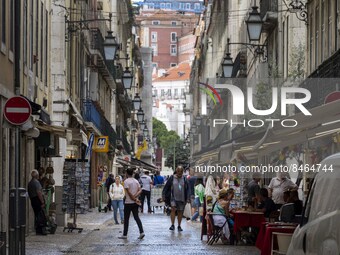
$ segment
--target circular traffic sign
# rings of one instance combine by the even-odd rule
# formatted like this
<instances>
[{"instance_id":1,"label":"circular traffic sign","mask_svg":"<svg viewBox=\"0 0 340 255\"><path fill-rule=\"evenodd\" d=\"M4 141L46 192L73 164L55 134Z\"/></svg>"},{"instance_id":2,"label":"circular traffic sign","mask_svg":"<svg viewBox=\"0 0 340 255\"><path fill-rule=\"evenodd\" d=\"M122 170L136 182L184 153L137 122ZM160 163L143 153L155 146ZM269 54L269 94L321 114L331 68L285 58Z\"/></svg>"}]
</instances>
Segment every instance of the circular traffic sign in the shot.
<instances>
[{"instance_id":1,"label":"circular traffic sign","mask_svg":"<svg viewBox=\"0 0 340 255\"><path fill-rule=\"evenodd\" d=\"M4 116L8 122L12 124L13 125L21 125L28 121L28 120L31 115L32 110L29 101L23 97L19 96L14 96L6 101L4 108Z\"/></svg>"}]
</instances>

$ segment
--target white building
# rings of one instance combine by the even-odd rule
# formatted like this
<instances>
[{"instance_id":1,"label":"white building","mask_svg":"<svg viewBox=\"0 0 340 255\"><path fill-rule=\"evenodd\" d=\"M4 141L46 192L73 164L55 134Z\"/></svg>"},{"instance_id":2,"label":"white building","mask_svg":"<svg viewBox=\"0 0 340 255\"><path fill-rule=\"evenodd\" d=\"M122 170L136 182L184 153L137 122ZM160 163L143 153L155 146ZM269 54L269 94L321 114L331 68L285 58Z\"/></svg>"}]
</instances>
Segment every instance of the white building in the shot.
<instances>
[{"instance_id":1,"label":"white building","mask_svg":"<svg viewBox=\"0 0 340 255\"><path fill-rule=\"evenodd\" d=\"M188 133L190 126L190 116L186 116L183 110L183 107L186 102L186 93L188 92L191 67L189 63L185 62L175 67L171 68L160 77L153 80L153 116L164 123L168 130L174 130L182 139Z\"/></svg>"}]
</instances>

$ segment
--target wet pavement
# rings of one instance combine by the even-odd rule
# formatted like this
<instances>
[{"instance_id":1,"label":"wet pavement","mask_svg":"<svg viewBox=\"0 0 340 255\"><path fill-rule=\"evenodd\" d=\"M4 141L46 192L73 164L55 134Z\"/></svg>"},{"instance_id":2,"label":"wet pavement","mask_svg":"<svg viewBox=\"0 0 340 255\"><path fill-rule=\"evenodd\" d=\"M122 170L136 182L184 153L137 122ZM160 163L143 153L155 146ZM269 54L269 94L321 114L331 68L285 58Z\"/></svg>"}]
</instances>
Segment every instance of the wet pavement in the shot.
<instances>
[{"instance_id":1,"label":"wet pavement","mask_svg":"<svg viewBox=\"0 0 340 255\"><path fill-rule=\"evenodd\" d=\"M130 218L130 226L127 240L118 239L118 236L122 234L123 225L113 225L112 212L100 213L93 208L93 212L83 215L78 215L78 227L85 228L81 233L75 232L63 232L63 228L59 227L55 235L42 236L30 235L26 240L26 255L37 255L41 254L48 255L71 254L160 254L169 254L173 255L178 254L219 254L242 255L258 255L261 253L253 246L235 246L216 244L209 246L206 243L206 235L201 242L201 227L200 223L189 223L183 220L182 224L183 232L177 232L177 222L175 231L169 231L170 223L170 218L159 211L154 214L140 214L144 229L145 237L142 241L138 239L139 233L138 228L132 216Z\"/></svg>"}]
</instances>

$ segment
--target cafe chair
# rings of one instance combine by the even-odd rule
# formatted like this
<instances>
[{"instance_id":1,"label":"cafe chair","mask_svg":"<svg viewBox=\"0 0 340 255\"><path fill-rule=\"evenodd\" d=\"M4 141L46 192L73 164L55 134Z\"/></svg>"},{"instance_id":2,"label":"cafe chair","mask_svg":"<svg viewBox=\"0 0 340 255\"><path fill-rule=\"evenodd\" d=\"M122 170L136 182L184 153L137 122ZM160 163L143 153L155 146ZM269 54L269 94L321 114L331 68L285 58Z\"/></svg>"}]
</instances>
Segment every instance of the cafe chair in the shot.
<instances>
[{"instance_id":1,"label":"cafe chair","mask_svg":"<svg viewBox=\"0 0 340 255\"><path fill-rule=\"evenodd\" d=\"M225 226L225 224L228 224L230 232L230 239L231 241L233 237L232 227L231 229L228 223L228 219L226 215L221 214L217 214L209 213L208 216L209 221L208 223L210 227L210 235L208 235L208 239L207 244L210 245L211 245L218 242L218 240L222 237L223 233L223 229ZM225 220L224 224L218 224L217 226L217 223L214 218L215 215L221 216L225 218Z\"/></svg>"},{"instance_id":2,"label":"cafe chair","mask_svg":"<svg viewBox=\"0 0 340 255\"><path fill-rule=\"evenodd\" d=\"M289 203L285 204L281 207L280 212L279 220L282 222L290 223L294 221L295 215L294 203Z\"/></svg>"},{"instance_id":3,"label":"cafe chair","mask_svg":"<svg viewBox=\"0 0 340 255\"><path fill-rule=\"evenodd\" d=\"M286 254L290 244L292 238L292 234L290 233L284 233L274 232L272 233L271 254L274 255L284 255ZM274 242L275 244L275 240L277 240L277 247L275 247Z\"/></svg>"}]
</instances>

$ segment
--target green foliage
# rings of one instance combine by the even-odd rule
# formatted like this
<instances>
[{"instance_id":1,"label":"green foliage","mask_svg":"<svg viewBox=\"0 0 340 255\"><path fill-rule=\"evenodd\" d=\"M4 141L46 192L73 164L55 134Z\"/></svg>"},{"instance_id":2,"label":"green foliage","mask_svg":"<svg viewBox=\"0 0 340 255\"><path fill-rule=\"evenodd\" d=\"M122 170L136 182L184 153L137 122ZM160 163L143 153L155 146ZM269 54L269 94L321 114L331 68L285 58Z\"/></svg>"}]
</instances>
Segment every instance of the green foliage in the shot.
<instances>
[{"instance_id":1,"label":"green foliage","mask_svg":"<svg viewBox=\"0 0 340 255\"><path fill-rule=\"evenodd\" d=\"M180 138L176 132L172 130L168 131L164 123L160 121L153 117L153 134L157 139L157 143L159 147L164 149L164 154L167 159L166 162L166 166L173 167L173 163L174 153L175 151L175 158L176 166L180 164L185 165L188 163L189 151L188 149L183 149L184 141Z\"/></svg>"}]
</instances>

